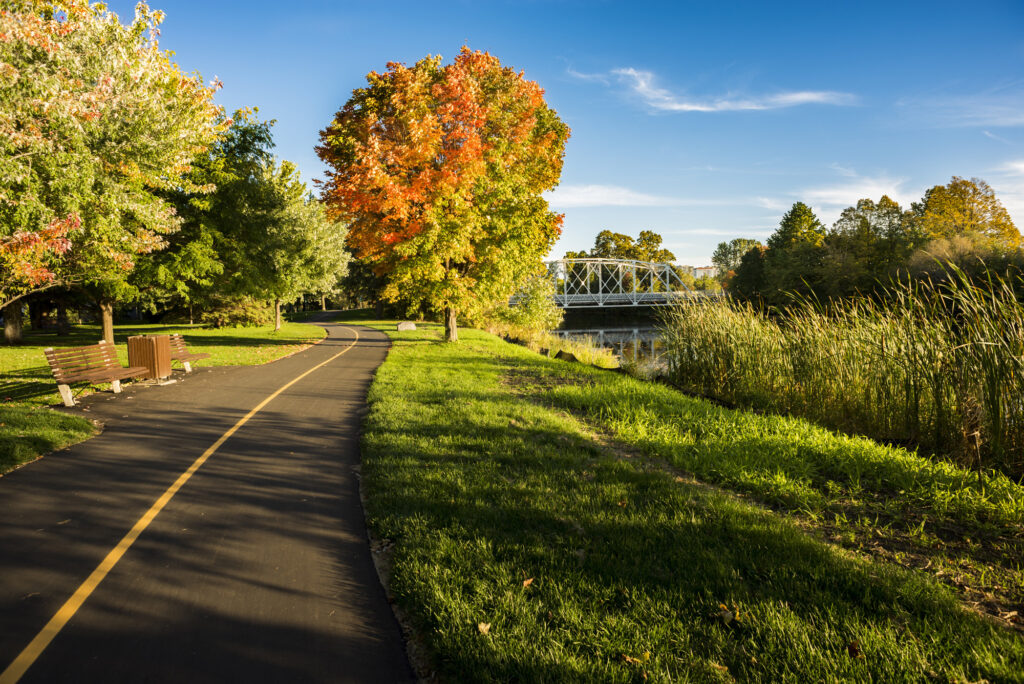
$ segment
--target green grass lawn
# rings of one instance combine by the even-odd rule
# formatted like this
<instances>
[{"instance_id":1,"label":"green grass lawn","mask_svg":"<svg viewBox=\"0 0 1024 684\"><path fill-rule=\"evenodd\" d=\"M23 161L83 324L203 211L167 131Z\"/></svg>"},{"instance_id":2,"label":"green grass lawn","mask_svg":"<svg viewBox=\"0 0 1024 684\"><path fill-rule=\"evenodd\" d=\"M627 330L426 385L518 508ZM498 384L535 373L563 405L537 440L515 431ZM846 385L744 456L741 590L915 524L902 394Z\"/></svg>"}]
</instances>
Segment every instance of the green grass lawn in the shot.
<instances>
[{"instance_id":1,"label":"green grass lawn","mask_svg":"<svg viewBox=\"0 0 1024 684\"><path fill-rule=\"evenodd\" d=\"M373 324L388 332L395 344L372 385L363 441L363 476L369 524L390 569L390 589L414 630L415 640L441 678L459 681L1024 681L1024 639L998 616L1024 594L1020 571L1024 488L999 477L978 484L973 474L865 440L834 435L800 420L730 411L627 376L543 357L483 333L463 329L459 345L440 344L440 328L422 324L417 332L395 333L393 323ZM941 571L915 569L919 557L962 567L959 584ZM971 569L998 568L998 587L979 589ZM971 591L989 593L1000 606L973 601Z\"/></svg>"},{"instance_id":2,"label":"green grass lawn","mask_svg":"<svg viewBox=\"0 0 1024 684\"><path fill-rule=\"evenodd\" d=\"M59 337L52 333L26 332L24 344L15 346L0 346L0 474L53 450L81 441L95 433L95 428L89 421L48 409L54 405L61 405L61 400L43 352L46 347L68 347L95 344L102 336L99 326L75 326L69 336ZM126 338L131 335L181 333L191 351L210 353L210 358L196 362L195 366L252 365L265 363L300 350L324 337L325 330L318 326L287 322L276 333L272 327L210 329L186 325L132 325L115 327L115 340L121 362L127 364ZM82 383L72 387L77 397L109 386Z\"/></svg>"}]
</instances>

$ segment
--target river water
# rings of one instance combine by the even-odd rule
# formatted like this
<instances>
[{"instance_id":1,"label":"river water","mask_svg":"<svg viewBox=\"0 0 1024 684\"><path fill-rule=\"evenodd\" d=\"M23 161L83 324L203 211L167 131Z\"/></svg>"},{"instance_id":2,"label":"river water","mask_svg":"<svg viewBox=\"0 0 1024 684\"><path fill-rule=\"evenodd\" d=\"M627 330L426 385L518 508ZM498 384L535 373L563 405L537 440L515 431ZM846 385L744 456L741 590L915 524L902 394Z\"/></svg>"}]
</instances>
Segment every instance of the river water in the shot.
<instances>
[{"instance_id":1,"label":"river water","mask_svg":"<svg viewBox=\"0 0 1024 684\"><path fill-rule=\"evenodd\" d=\"M658 364L664 350L658 330L652 326L637 326L635 327L619 327L571 328L552 331L555 335L576 340L588 340L596 346L610 349L622 362L647 366Z\"/></svg>"}]
</instances>

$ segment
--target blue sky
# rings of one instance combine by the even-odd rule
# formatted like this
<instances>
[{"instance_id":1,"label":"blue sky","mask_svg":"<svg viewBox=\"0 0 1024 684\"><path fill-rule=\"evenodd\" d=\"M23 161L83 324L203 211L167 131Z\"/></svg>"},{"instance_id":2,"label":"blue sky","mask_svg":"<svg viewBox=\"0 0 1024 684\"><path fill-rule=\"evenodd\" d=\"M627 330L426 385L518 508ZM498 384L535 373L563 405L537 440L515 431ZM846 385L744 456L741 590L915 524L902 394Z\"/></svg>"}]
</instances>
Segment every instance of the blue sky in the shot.
<instances>
[{"instance_id":1,"label":"blue sky","mask_svg":"<svg viewBox=\"0 0 1024 684\"><path fill-rule=\"evenodd\" d=\"M793 201L806 201L828 224L857 199L888 194L906 207L930 186L947 183L952 175L984 178L994 188L1020 228L1024 228L1024 2L716 2L616 2L556 0L401 2L154 0L152 6L167 12L161 42L184 68L224 82L218 99L227 109L258 105L262 117L276 119L277 155L296 162L307 180L324 170L312 149L319 133L371 69L382 70L388 61L413 62L429 53L453 57L461 45L490 52L544 86L548 102L572 129L561 184L549 198L554 209L566 213L565 231L551 256L589 247L602 228L634 234L646 228L661 233L681 263L704 265L718 242L738 237L767 238ZM135 3L118 0L108 6L129 18Z\"/></svg>"}]
</instances>

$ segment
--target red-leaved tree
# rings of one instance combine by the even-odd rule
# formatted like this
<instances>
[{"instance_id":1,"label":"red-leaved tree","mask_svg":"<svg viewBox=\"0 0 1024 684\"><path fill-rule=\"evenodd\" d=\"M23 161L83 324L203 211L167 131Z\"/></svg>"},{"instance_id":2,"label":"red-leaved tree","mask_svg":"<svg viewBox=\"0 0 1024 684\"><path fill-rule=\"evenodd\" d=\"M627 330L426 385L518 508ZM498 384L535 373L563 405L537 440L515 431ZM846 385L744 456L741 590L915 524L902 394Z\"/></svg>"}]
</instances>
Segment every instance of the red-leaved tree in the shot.
<instances>
[{"instance_id":1,"label":"red-leaved tree","mask_svg":"<svg viewBox=\"0 0 1024 684\"><path fill-rule=\"evenodd\" d=\"M491 55L464 48L451 64L443 65L440 57L427 57L411 67L391 62L384 73L370 72L367 87L357 89L322 134L317 152L331 169L321 191L334 216L350 223L348 245L387 279L384 297L415 307L425 304L444 313L447 340L457 340L457 312L474 313L514 293L517 287L541 268L541 261L561 233L562 216L551 212L541 193L557 186L569 129L545 103L543 89Z\"/></svg>"}]
</instances>

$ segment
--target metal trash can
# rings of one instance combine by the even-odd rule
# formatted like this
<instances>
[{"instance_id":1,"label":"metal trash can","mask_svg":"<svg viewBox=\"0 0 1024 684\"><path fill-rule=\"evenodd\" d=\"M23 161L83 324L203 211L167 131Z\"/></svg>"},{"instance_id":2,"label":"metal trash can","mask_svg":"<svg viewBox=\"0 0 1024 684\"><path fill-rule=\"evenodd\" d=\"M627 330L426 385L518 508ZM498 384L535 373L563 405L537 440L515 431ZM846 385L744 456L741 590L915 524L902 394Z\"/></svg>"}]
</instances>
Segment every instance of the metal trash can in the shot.
<instances>
[{"instance_id":1,"label":"metal trash can","mask_svg":"<svg viewBox=\"0 0 1024 684\"><path fill-rule=\"evenodd\" d=\"M139 366L146 367L149 371L145 378L159 381L171 375L171 348L169 335L152 335L148 336L131 336L127 338L129 366Z\"/></svg>"}]
</instances>

